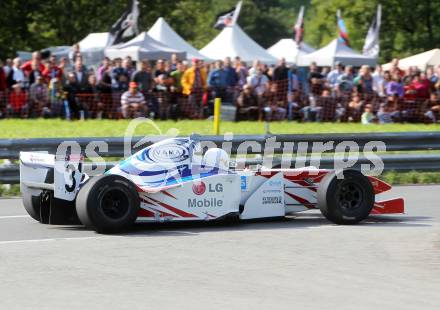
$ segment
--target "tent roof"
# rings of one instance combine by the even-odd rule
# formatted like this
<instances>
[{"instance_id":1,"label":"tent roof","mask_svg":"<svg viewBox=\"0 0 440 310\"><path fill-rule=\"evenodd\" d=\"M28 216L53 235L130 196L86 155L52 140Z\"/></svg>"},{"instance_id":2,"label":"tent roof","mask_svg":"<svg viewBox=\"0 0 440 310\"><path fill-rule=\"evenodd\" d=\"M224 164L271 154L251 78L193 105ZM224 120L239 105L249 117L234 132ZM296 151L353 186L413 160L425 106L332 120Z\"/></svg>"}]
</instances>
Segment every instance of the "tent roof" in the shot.
<instances>
[{"instance_id":1,"label":"tent roof","mask_svg":"<svg viewBox=\"0 0 440 310\"><path fill-rule=\"evenodd\" d=\"M315 51L315 49L305 43L301 43L299 47L296 42L292 39L281 39L267 50L272 56L278 59L285 58L288 63L296 63L298 57L301 57Z\"/></svg>"},{"instance_id":2,"label":"tent roof","mask_svg":"<svg viewBox=\"0 0 440 310\"><path fill-rule=\"evenodd\" d=\"M174 49L162 43L157 41L151 37L145 32L142 32L141 34L129 41L125 43L107 48L105 51L105 55L111 58L123 57L130 56L134 61L139 61L145 58L151 60L157 60L163 58L169 59L172 54L177 54L181 58L186 58L186 53L182 51Z\"/></svg>"},{"instance_id":3,"label":"tent roof","mask_svg":"<svg viewBox=\"0 0 440 310\"><path fill-rule=\"evenodd\" d=\"M364 65L374 66L376 63L376 58L365 56L355 51L338 40L335 39L329 43L329 44L318 50L314 52L299 58L298 65L304 66L308 66L312 62L316 62L318 66L333 66L336 61L340 61L343 65L350 65L358 67Z\"/></svg>"},{"instance_id":4,"label":"tent roof","mask_svg":"<svg viewBox=\"0 0 440 310\"><path fill-rule=\"evenodd\" d=\"M80 48L81 51L93 48L103 48L107 47L110 42L110 33L106 32L102 32L104 33L91 33L79 42Z\"/></svg>"},{"instance_id":5,"label":"tent roof","mask_svg":"<svg viewBox=\"0 0 440 310\"><path fill-rule=\"evenodd\" d=\"M276 63L276 59L263 48L254 41L240 28L237 23L233 26L224 28L210 43L200 50L200 53L212 59L223 59L226 57L234 57L239 56L244 61L251 62L257 59L265 63Z\"/></svg>"},{"instance_id":6,"label":"tent roof","mask_svg":"<svg viewBox=\"0 0 440 310\"><path fill-rule=\"evenodd\" d=\"M171 27L165 20L164 18L160 17L150 29L147 34L154 39L168 46L177 50L184 51L187 53L187 58L192 58L209 59L201 54L200 54L198 50L188 43L178 34Z\"/></svg>"},{"instance_id":7,"label":"tent roof","mask_svg":"<svg viewBox=\"0 0 440 310\"><path fill-rule=\"evenodd\" d=\"M411 66L416 66L421 70L425 70L427 66L433 66L440 65L440 49L432 49L432 50L417 54L400 60L399 63L399 68L403 69L407 69ZM387 70L391 67L391 63L386 63L388 64L383 65L383 70Z\"/></svg>"}]
</instances>

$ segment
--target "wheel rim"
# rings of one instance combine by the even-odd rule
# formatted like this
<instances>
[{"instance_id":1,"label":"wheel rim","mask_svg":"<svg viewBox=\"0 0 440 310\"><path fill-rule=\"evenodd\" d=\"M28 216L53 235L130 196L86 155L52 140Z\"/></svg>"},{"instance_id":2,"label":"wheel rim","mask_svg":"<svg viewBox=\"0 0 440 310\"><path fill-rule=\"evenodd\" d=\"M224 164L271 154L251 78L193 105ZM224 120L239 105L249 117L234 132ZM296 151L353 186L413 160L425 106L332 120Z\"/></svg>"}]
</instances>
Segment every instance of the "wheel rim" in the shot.
<instances>
[{"instance_id":1,"label":"wheel rim","mask_svg":"<svg viewBox=\"0 0 440 310\"><path fill-rule=\"evenodd\" d=\"M125 192L119 189L112 188L114 189L108 189L102 196L100 204L101 209L103 214L110 219L117 220L124 217L127 213L129 209L129 201L127 196Z\"/></svg>"},{"instance_id":2,"label":"wheel rim","mask_svg":"<svg viewBox=\"0 0 440 310\"><path fill-rule=\"evenodd\" d=\"M338 197L338 202L340 207L344 210L351 211L356 209L360 207L363 200L363 192L361 188L358 184L349 181L345 181L340 185L337 197Z\"/></svg>"}]
</instances>

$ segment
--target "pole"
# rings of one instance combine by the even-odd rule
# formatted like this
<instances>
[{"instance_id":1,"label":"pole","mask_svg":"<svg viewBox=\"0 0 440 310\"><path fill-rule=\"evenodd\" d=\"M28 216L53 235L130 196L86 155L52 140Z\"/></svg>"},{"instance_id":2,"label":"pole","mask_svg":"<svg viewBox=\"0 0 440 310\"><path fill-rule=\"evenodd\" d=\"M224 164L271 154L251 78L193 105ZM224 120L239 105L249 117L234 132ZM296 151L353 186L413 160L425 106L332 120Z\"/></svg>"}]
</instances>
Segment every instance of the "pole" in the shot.
<instances>
[{"instance_id":1,"label":"pole","mask_svg":"<svg viewBox=\"0 0 440 310\"><path fill-rule=\"evenodd\" d=\"M220 126L221 108L221 98L215 98L214 109L214 133L215 135L219 135L220 133Z\"/></svg>"}]
</instances>

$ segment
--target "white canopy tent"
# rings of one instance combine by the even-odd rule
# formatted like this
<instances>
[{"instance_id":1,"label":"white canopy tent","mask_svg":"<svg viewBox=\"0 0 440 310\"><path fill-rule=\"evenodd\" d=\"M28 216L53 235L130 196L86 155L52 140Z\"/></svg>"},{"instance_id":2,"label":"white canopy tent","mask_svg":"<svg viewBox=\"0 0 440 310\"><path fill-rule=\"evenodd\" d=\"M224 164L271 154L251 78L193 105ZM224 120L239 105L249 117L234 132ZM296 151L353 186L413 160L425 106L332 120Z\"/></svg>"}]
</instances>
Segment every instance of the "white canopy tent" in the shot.
<instances>
[{"instance_id":1,"label":"white canopy tent","mask_svg":"<svg viewBox=\"0 0 440 310\"><path fill-rule=\"evenodd\" d=\"M409 68L410 66L414 66L421 70L425 70L429 66L433 66L440 65L440 49L437 48L432 50L417 54L406 58L400 59L399 64L399 68L404 70ZM387 70L391 68L391 63L386 63L388 64L383 65L383 70Z\"/></svg>"},{"instance_id":2,"label":"white canopy tent","mask_svg":"<svg viewBox=\"0 0 440 310\"><path fill-rule=\"evenodd\" d=\"M165 20L164 18L160 17L150 29L147 34L154 39L172 48L178 50L187 52L187 58L194 58L203 59L207 60L208 58L201 54L200 54L198 50L188 43L178 34L177 34Z\"/></svg>"},{"instance_id":3,"label":"white canopy tent","mask_svg":"<svg viewBox=\"0 0 440 310\"><path fill-rule=\"evenodd\" d=\"M377 59L369 56L365 56L355 51L338 40L334 38L334 40L324 47L314 52L304 56L298 58L298 66L307 66L314 61L319 66L328 66L332 67L334 63L338 61L345 65L349 65L359 67L363 65L374 66L376 65Z\"/></svg>"},{"instance_id":4,"label":"white canopy tent","mask_svg":"<svg viewBox=\"0 0 440 310\"><path fill-rule=\"evenodd\" d=\"M298 46L294 39L282 39L272 46L267 50L272 56L278 59L285 58L287 63L296 64L298 59L310 53L315 51L315 49L303 42Z\"/></svg>"},{"instance_id":5,"label":"white canopy tent","mask_svg":"<svg viewBox=\"0 0 440 310\"><path fill-rule=\"evenodd\" d=\"M176 54L179 58L183 59L186 58L186 52L179 50L174 49L162 43L157 41L151 37L145 32L142 32L141 34L129 41L125 43L107 48L105 51L105 55L111 59L118 58L118 57L123 58L129 56L135 61L139 61L143 59L153 60L164 59L170 59L172 54Z\"/></svg>"},{"instance_id":6,"label":"white canopy tent","mask_svg":"<svg viewBox=\"0 0 440 310\"><path fill-rule=\"evenodd\" d=\"M232 58L238 56L245 62L250 63L257 59L264 63L270 63L268 64L276 63L276 58L271 55L262 47L254 41L240 28L237 23L233 26L225 27L218 36L213 39L210 43L200 50L200 53L211 59L223 59L228 56Z\"/></svg>"}]
</instances>

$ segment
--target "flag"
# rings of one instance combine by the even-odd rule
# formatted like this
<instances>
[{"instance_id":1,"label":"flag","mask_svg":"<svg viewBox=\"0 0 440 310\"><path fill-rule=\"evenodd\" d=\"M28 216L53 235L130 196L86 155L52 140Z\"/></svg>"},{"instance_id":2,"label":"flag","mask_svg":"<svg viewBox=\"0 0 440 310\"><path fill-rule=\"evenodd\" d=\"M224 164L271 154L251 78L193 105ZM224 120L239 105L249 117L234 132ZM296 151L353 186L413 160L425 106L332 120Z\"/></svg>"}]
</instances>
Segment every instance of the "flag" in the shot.
<instances>
[{"instance_id":1,"label":"flag","mask_svg":"<svg viewBox=\"0 0 440 310\"><path fill-rule=\"evenodd\" d=\"M217 14L216 21L214 27L216 29L222 30L224 28L229 26L233 26L236 22L238 18L241 8L242 4L241 0L237 5L237 6L225 12L223 12L218 15Z\"/></svg>"},{"instance_id":2,"label":"flag","mask_svg":"<svg viewBox=\"0 0 440 310\"><path fill-rule=\"evenodd\" d=\"M379 37L381 22L381 5L378 5L377 10L376 16L373 19L373 21L368 31L365 41L363 49L363 55L377 58L378 57L380 48L379 43Z\"/></svg>"},{"instance_id":3,"label":"flag","mask_svg":"<svg viewBox=\"0 0 440 310\"><path fill-rule=\"evenodd\" d=\"M304 6L301 6L296 23L294 27L294 31L295 35L294 34L294 39L298 46L303 41L304 27Z\"/></svg>"},{"instance_id":4,"label":"flag","mask_svg":"<svg viewBox=\"0 0 440 310\"><path fill-rule=\"evenodd\" d=\"M345 26L345 24L342 18L340 10L338 10L337 13L337 23L339 32L338 39L339 41L347 46L350 46L350 44L347 30Z\"/></svg>"},{"instance_id":5,"label":"flag","mask_svg":"<svg viewBox=\"0 0 440 310\"><path fill-rule=\"evenodd\" d=\"M111 28L109 32L112 36L112 41L110 45L118 44L123 41L123 39L134 35L139 33L138 26L139 8L139 4L138 0L131 0L131 4L123 14L116 22Z\"/></svg>"}]
</instances>

